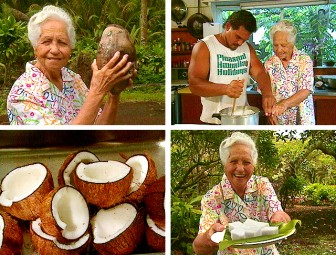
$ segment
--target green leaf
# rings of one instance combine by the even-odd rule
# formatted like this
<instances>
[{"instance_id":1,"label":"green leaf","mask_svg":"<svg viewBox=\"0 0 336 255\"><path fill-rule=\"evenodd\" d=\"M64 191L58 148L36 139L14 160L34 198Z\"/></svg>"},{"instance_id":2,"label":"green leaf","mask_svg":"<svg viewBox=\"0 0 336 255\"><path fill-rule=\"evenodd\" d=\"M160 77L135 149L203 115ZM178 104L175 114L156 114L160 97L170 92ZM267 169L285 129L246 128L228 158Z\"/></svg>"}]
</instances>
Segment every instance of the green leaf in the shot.
<instances>
[{"instance_id":1,"label":"green leaf","mask_svg":"<svg viewBox=\"0 0 336 255\"><path fill-rule=\"evenodd\" d=\"M292 220L286 224L287 223L275 224L269 224L272 226L278 225L279 227L279 234L275 235L262 236L244 239L232 241L230 233L227 227L223 242L222 240L219 244L219 250L221 251L231 246L235 245L246 244L243 248L249 248L249 247L248 243L261 242L266 241L270 241L276 238L277 238L289 235L294 232L295 232L297 223L300 227L301 225L301 221L296 219Z\"/></svg>"}]
</instances>

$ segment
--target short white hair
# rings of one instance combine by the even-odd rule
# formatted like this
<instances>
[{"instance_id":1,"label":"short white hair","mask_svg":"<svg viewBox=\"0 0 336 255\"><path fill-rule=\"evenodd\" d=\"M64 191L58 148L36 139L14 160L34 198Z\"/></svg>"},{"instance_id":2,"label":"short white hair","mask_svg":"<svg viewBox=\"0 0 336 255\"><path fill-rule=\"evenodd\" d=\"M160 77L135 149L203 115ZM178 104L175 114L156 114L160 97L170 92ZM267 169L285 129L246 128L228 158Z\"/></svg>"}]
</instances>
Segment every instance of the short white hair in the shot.
<instances>
[{"instance_id":1,"label":"short white hair","mask_svg":"<svg viewBox=\"0 0 336 255\"><path fill-rule=\"evenodd\" d=\"M286 32L289 34L288 41L290 43L295 44L296 40L297 32L297 30L292 23L286 20L281 20L283 21L280 21L274 25L273 26L270 31L270 38L273 45L273 38L275 33L279 31L280 32Z\"/></svg>"},{"instance_id":2,"label":"short white hair","mask_svg":"<svg viewBox=\"0 0 336 255\"><path fill-rule=\"evenodd\" d=\"M75 30L71 16L64 10L62 8L50 5L44 7L41 11L33 15L30 19L28 23L28 37L33 47L37 46L38 39L41 35L41 26L44 22L48 20L52 20L56 19L64 22L67 28L67 34L70 41L70 45L72 49L75 47L76 39Z\"/></svg>"},{"instance_id":3,"label":"short white hair","mask_svg":"<svg viewBox=\"0 0 336 255\"><path fill-rule=\"evenodd\" d=\"M220 145L219 150L220 158L223 164L224 165L225 165L230 154L230 150L233 145L238 144L242 144L248 146L251 150L252 165L256 166L258 157L258 154L255 143L250 136L244 133L238 132L234 132L231 136L223 140Z\"/></svg>"}]
</instances>

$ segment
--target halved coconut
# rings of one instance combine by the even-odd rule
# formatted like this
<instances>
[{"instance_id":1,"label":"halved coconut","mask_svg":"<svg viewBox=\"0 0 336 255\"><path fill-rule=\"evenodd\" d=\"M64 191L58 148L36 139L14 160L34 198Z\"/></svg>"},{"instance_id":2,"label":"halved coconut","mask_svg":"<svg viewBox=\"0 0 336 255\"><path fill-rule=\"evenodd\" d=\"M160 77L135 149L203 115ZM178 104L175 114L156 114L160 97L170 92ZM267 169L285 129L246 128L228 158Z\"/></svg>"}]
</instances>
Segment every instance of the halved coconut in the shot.
<instances>
[{"instance_id":1,"label":"halved coconut","mask_svg":"<svg viewBox=\"0 0 336 255\"><path fill-rule=\"evenodd\" d=\"M164 229L165 227L165 176L162 176L162 177L158 179L147 189L145 197L144 196L144 201L147 213L150 217L156 224L157 225Z\"/></svg>"},{"instance_id":2,"label":"halved coconut","mask_svg":"<svg viewBox=\"0 0 336 255\"><path fill-rule=\"evenodd\" d=\"M91 239L88 233L84 235L79 239L70 243L64 244L60 243L55 237L47 234L41 229L41 218L31 222L30 231L32 239L32 243L35 249L39 255L51 255L49 254L58 255L69 255L67 254L76 255L85 254L90 244Z\"/></svg>"},{"instance_id":3,"label":"halved coconut","mask_svg":"<svg viewBox=\"0 0 336 255\"><path fill-rule=\"evenodd\" d=\"M91 219L91 223L93 231L93 246L103 255L109 255L114 254L119 255L132 253L139 244L144 236L145 227L144 210L139 210L133 205L129 203L124 203L108 209L102 209Z\"/></svg>"},{"instance_id":4,"label":"halved coconut","mask_svg":"<svg viewBox=\"0 0 336 255\"><path fill-rule=\"evenodd\" d=\"M146 224L147 222L146 229L146 238L148 246L154 251L163 252L165 251L165 230L156 225L154 221L147 215L146 218Z\"/></svg>"},{"instance_id":5,"label":"halved coconut","mask_svg":"<svg viewBox=\"0 0 336 255\"><path fill-rule=\"evenodd\" d=\"M82 236L87 232L89 225L89 211L88 206L82 194L72 186L60 186L49 193L41 207L41 214L40 216L42 224L42 229L48 234L54 236L57 240L65 243L69 240L76 240Z\"/></svg>"},{"instance_id":6,"label":"halved coconut","mask_svg":"<svg viewBox=\"0 0 336 255\"><path fill-rule=\"evenodd\" d=\"M39 217L39 206L42 202L47 194L52 190L54 186L51 173L46 166L40 163L35 163L14 169L5 176L2 181L1 188L2 192L0 196L0 204L2 209L13 216L23 220L33 220Z\"/></svg>"},{"instance_id":7,"label":"halved coconut","mask_svg":"<svg viewBox=\"0 0 336 255\"><path fill-rule=\"evenodd\" d=\"M82 163L79 164L74 172L74 182L75 186L84 196L88 203L98 206L100 208L107 208L122 202L127 195L133 176L133 172L132 168L124 163L117 161L103 161L99 162L95 162L86 164Z\"/></svg>"},{"instance_id":8,"label":"halved coconut","mask_svg":"<svg viewBox=\"0 0 336 255\"><path fill-rule=\"evenodd\" d=\"M75 169L79 163L83 162L84 163L96 162L99 161L98 157L94 154L91 152L86 150L82 150L71 154L67 156L60 169L58 173L58 184L61 185L73 185L73 181L71 179L71 174Z\"/></svg>"},{"instance_id":9,"label":"halved coconut","mask_svg":"<svg viewBox=\"0 0 336 255\"><path fill-rule=\"evenodd\" d=\"M0 254L6 255L7 254L21 254L21 252L23 244L23 234L18 222L5 212L0 212Z\"/></svg>"},{"instance_id":10,"label":"halved coconut","mask_svg":"<svg viewBox=\"0 0 336 255\"><path fill-rule=\"evenodd\" d=\"M152 184L157 178L157 171L155 163L151 157L147 154L140 154L138 155L134 155L129 158L125 163L130 166L131 166L134 171L132 182L129 190L127 199L130 201L140 203L143 199L146 190L148 186Z\"/></svg>"}]
</instances>

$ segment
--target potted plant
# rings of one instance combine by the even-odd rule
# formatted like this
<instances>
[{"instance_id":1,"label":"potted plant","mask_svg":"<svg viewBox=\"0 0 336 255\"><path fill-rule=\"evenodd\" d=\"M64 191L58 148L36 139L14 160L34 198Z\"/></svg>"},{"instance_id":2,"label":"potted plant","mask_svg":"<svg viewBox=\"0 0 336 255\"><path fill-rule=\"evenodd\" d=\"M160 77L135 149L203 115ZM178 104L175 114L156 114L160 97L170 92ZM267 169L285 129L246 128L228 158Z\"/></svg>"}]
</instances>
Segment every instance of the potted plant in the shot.
<instances>
[{"instance_id":1,"label":"potted plant","mask_svg":"<svg viewBox=\"0 0 336 255\"><path fill-rule=\"evenodd\" d=\"M325 41L323 49L323 61L326 66L334 66L334 65L336 62L336 43L334 39L333 38L329 38Z\"/></svg>"}]
</instances>

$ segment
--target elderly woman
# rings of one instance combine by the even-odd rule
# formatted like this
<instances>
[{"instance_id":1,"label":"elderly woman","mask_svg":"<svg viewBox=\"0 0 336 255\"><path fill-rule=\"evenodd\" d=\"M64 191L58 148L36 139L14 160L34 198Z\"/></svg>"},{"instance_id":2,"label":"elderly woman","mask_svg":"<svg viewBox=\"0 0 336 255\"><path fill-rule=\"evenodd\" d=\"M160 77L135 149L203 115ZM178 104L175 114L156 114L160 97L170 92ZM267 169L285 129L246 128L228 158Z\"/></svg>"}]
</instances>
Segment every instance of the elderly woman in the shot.
<instances>
[{"instance_id":1,"label":"elderly woman","mask_svg":"<svg viewBox=\"0 0 336 255\"><path fill-rule=\"evenodd\" d=\"M54 6L47 6L31 17L28 24L28 37L33 47L36 60L27 63L25 71L14 84L8 96L7 105L9 120L11 125L52 125L75 124L114 124L119 101L119 94L113 95L109 92L119 82L128 80L128 85L132 85L132 78L137 72L128 73L133 63L127 61L127 55L119 59L120 53L116 53L112 59L100 70L98 70L95 60L92 65L93 74L89 91L79 75L66 68L71 52L75 45L75 31L71 17L62 9ZM104 101L104 109L100 108Z\"/></svg>"},{"instance_id":2,"label":"elderly woman","mask_svg":"<svg viewBox=\"0 0 336 255\"><path fill-rule=\"evenodd\" d=\"M272 186L267 178L253 175L253 172L257 162L258 153L254 142L248 135L239 132L235 132L221 143L219 150L221 160L224 166L224 174L221 182L208 191L202 200L201 204L202 214L200 220L199 233L193 243L193 247L196 254L213 254L218 248L218 244L211 241L211 235L217 232L224 230L228 223L238 221L243 222L247 219L251 219L262 222L289 222L290 218L288 214L284 212ZM238 249L230 247L217 253L219 254L279 254L274 245L269 246L250 249Z\"/></svg>"},{"instance_id":3,"label":"elderly woman","mask_svg":"<svg viewBox=\"0 0 336 255\"><path fill-rule=\"evenodd\" d=\"M313 99L312 95L314 79L313 68L313 62L307 54L298 50L295 46L297 31L295 27L288 21L280 21L271 28L270 32L270 36L273 47L274 55L265 62L265 67L269 74L271 79L273 94L278 102L274 107L272 112L273 116L269 119L271 124L290 125L314 125L315 121Z\"/></svg>"}]
</instances>

